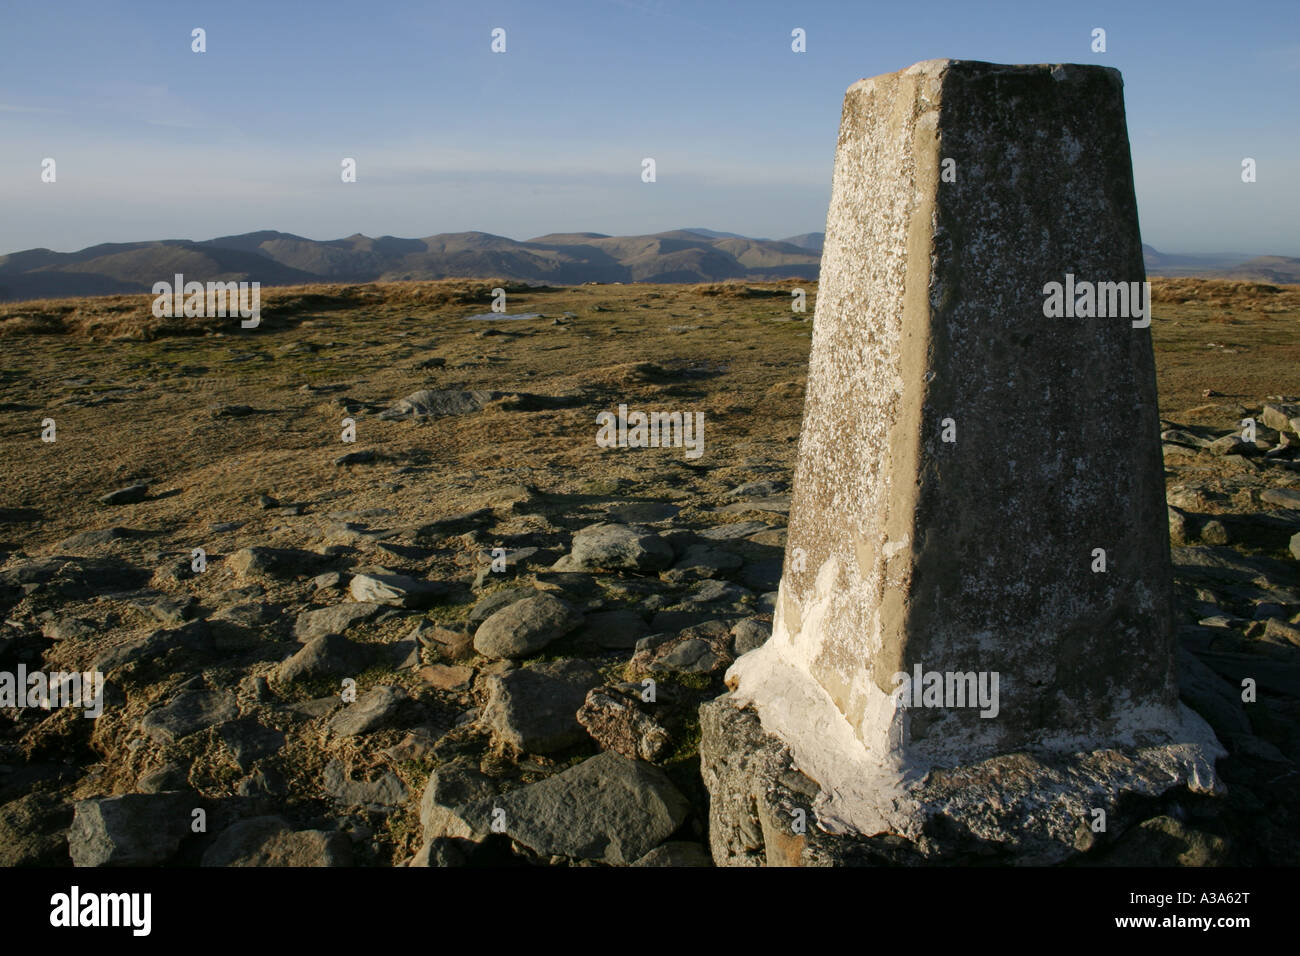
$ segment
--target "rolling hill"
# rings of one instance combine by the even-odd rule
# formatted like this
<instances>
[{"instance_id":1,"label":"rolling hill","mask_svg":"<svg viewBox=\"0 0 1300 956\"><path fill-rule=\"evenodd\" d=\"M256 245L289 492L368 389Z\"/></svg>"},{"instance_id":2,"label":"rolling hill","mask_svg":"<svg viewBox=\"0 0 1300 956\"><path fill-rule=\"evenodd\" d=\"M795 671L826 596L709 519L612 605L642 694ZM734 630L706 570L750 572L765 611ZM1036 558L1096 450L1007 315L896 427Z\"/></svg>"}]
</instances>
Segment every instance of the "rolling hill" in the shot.
<instances>
[{"instance_id":1,"label":"rolling hill","mask_svg":"<svg viewBox=\"0 0 1300 956\"><path fill-rule=\"evenodd\" d=\"M1300 258L1276 256L1258 256L1236 253L1185 255L1163 253L1144 243L1143 251L1147 274L1159 276L1213 278L1283 284L1300 283Z\"/></svg>"},{"instance_id":2,"label":"rolling hill","mask_svg":"<svg viewBox=\"0 0 1300 956\"><path fill-rule=\"evenodd\" d=\"M0 301L149 291L155 281L169 280L176 272L196 281L259 281L265 286L326 282L396 281L467 277L499 277L561 286L589 281L683 283L790 278L816 279L820 252L791 242L755 239L704 230L678 230L650 235L617 237L593 233L556 233L521 241L481 232L445 233L418 239L356 235L324 242L277 231L262 231L201 241L171 240L99 245L68 254L36 248L0 257Z\"/></svg>"},{"instance_id":3,"label":"rolling hill","mask_svg":"<svg viewBox=\"0 0 1300 956\"><path fill-rule=\"evenodd\" d=\"M417 239L355 235L324 242L277 231L261 231L200 241L176 239L96 245L70 254L37 248L0 256L0 301L151 291L153 283L181 273L190 281L258 281L266 286L335 282L363 282L495 277L542 284L567 285L594 282L684 283L817 278L824 234L809 233L780 240L758 239L700 228L633 236L613 236L589 232L549 234L522 241L482 232L444 233ZM1143 246L1148 275L1236 279L1282 284L1300 282L1300 258L1238 254L1174 255Z\"/></svg>"}]
</instances>

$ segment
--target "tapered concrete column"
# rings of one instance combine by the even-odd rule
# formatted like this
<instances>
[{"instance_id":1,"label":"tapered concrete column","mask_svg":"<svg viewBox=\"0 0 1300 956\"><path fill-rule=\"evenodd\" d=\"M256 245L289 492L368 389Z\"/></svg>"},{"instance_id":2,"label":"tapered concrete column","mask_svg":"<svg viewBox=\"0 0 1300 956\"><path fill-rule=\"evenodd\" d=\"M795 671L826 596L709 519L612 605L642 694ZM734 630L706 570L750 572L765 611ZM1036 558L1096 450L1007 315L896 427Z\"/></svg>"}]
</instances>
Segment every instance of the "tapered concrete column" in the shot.
<instances>
[{"instance_id":1,"label":"tapered concrete column","mask_svg":"<svg viewBox=\"0 0 1300 956\"><path fill-rule=\"evenodd\" d=\"M936 59L852 85L845 98L834 172L783 575L771 640L730 669L731 703L754 706L765 730L787 745L797 766L822 787L817 812L829 829L915 834L927 816L921 782L934 768L962 768L1017 751L1062 755L1125 748L1148 757L1094 785L1124 789L1127 774L1161 774L1203 790L1214 787L1213 760L1222 752L1207 725L1179 703L1174 679L1171 571L1149 313L1120 74L1095 66L1010 66Z\"/></svg>"}]
</instances>

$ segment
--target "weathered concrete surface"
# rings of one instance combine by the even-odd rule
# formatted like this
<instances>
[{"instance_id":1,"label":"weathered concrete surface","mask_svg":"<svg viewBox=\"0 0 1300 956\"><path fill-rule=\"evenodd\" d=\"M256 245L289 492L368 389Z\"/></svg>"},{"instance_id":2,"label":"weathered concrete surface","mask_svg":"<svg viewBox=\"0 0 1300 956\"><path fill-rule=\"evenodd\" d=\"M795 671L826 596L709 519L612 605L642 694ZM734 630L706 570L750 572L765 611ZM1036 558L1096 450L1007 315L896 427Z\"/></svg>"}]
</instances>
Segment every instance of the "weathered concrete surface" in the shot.
<instances>
[{"instance_id":1,"label":"weathered concrete surface","mask_svg":"<svg viewBox=\"0 0 1300 956\"><path fill-rule=\"evenodd\" d=\"M1082 854L1102 855L1128 831L1160 813L1163 805L1187 797L1187 791L1170 784L1184 777L1189 760L1196 761L1194 745L1099 750L1080 754L1019 753L1002 755L950 771L936 770L909 793L915 825L906 836L894 832L833 834L816 825L819 785L794 767L789 748L763 729L753 709L738 709L728 694L701 705L701 772L710 793L709 829L711 854L717 866L825 866L967 864L1051 865ZM1105 813L1105 831L1093 831L1096 810ZM1159 861L1159 865L1178 865L1176 854Z\"/></svg>"},{"instance_id":2,"label":"weathered concrete surface","mask_svg":"<svg viewBox=\"0 0 1300 956\"><path fill-rule=\"evenodd\" d=\"M912 791L931 768L957 767L1028 749L1059 754L1184 743L1169 784L1214 788L1212 761L1221 751L1208 726L1178 704L1174 675L1171 576L1152 348L1141 315L1050 319L1043 312L1049 282L1143 282L1144 274L1119 72L1092 66L1016 66L937 60L854 84L846 95L835 166L784 568L771 639L727 672L737 703L753 703L765 728L789 744L797 764L820 783L819 815L829 829L916 834L923 815ZM998 674L999 706L995 718L974 707L906 707L897 694L895 674L928 671ZM1106 571L1095 571L1096 549L1105 549ZM955 182L942 180L948 159L955 160Z\"/></svg>"}]
</instances>

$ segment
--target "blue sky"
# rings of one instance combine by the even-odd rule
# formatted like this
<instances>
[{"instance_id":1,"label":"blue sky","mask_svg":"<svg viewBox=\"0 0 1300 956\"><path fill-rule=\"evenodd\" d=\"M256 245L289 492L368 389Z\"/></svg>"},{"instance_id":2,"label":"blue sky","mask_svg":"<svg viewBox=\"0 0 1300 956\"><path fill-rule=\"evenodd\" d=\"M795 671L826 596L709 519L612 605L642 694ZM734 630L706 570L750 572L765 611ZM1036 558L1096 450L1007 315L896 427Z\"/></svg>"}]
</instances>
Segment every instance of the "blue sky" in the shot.
<instances>
[{"instance_id":1,"label":"blue sky","mask_svg":"<svg viewBox=\"0 0 1300 956\"><path fill-rule=\"evenodd\" d=\"M842 97L851 82L938 56L1010 62L1095 62L1122 69L1144 241L1168 252L1233 251L1300 256L1300 2L949 2L710 2L703 0L556 0L542 3L164 2L11 3L0 18L0 253L41 246L67 252L96 242L210 237L272 228L323 240L359 233L411 237L475 229L523 239L557 230L636 234L694 225L774 238L823 229ZM1246 155L1257 160L1258 182L1242 184L1239 164ZM357 159L358 182L340 183L341 158ZM190 52L192 28L207 30L207 53ZM39 182L44 157L57 160L57 183ZM656 159L658 182L641 183L641 159ZM492 28L506 29L507 53L490 52ZM1090 51L1092 28L1107 30L1107 53ZM807 53L792 53L790 32L806 29Z\"/></svg>"}]
</instances>

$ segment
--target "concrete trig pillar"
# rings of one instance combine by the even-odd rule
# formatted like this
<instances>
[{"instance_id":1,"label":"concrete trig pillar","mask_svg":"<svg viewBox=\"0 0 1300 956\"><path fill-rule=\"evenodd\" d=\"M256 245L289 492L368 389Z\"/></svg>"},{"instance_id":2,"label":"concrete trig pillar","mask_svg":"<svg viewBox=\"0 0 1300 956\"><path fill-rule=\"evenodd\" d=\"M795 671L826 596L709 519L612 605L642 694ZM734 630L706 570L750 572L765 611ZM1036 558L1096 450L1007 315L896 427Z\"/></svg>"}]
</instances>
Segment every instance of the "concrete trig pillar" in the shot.
<instances>
[{"instance_id":1,"label":"concrete trig pillar","mask_svg":"<svg viewBox=\"0 0 1300 956\"><path fill-rule=\"evenodd\" d=\"M1010 66L935 59L852 85L845 98L834 169L784 567L771 640L728 671L729 704L748 704L821 791L815 806L822 830L919 838L937 813L957 830L1053 856L1062 834L1126 792L1157 793L1176 785L1215 789L1213 760L1223 753L1207 724L1179 703L1174 677L1172 587L1150 318L1120 76L1114 69L1073 65ZM1031 754L1013 773L994 758Z\"/></svg>"}]
</instances>

